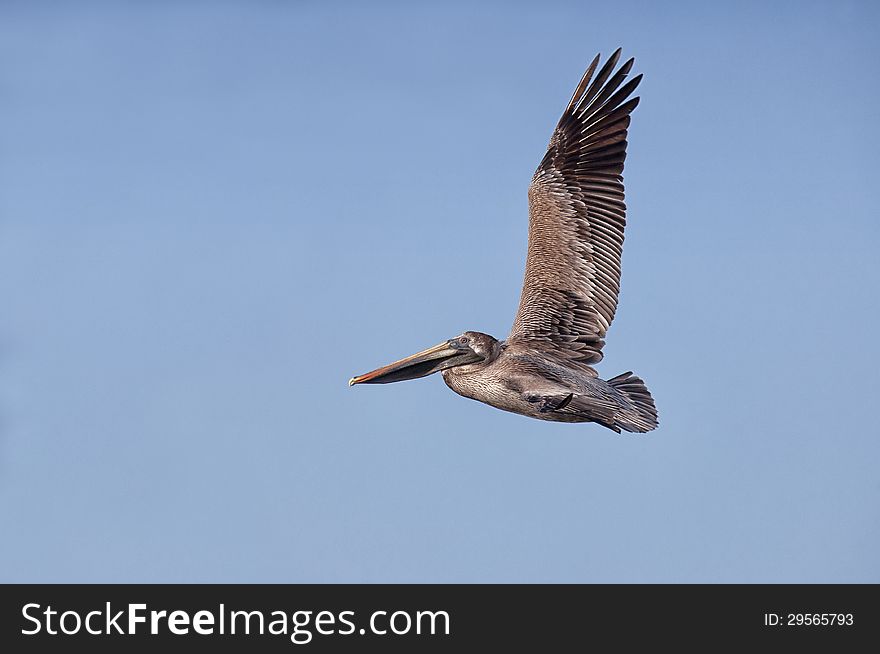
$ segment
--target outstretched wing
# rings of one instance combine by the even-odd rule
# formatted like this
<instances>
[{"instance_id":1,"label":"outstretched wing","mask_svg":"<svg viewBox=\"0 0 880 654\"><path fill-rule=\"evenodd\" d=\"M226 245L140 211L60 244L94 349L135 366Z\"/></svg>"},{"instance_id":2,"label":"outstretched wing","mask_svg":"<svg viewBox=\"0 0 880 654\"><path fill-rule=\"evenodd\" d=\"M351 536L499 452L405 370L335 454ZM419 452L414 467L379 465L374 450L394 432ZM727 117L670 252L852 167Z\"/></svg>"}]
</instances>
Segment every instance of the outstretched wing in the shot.
<instances>
[{"instance_id":1,"label":"outstretched wing","mask_svg":"<svg viewBox=\"0 0 880 654\"><path fill-rule=\"evenodd\" d=\"M614 317L619 291L620 265L625 223L623 172L631 112L637 106L639 98L627 99L641 80L641 74L624 84L634 60L630 59L611 75L621 55L618 49L590 82L601 57L593 60L576 89L551 138L547 151L534 176L529 189L530 222L525 277L519 309L508 341L555 352L558 357L574 362L592 364L601 361L605 334Z\"/></svg>"}]
</instances>

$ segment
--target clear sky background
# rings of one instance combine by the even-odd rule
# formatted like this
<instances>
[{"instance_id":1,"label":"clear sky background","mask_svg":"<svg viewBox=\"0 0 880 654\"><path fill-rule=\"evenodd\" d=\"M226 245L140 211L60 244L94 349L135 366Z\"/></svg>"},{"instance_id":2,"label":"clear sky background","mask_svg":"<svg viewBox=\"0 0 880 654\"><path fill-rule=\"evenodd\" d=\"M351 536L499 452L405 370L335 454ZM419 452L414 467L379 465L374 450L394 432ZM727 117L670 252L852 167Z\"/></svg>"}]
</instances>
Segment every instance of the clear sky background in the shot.
<instances>
[{"instance_id":1,"label":"clear sky background","mask_svg":"<svg viewBox=\"0 0 880 654\"><path fill-rule=\"evenodd\" d=\"M876 2L758 3L545 2L522 4L256 3L3 3L0 13L0 581L48 582L880 582L880 324L880 188L877 6ZM348 378L472 328L505 337L518 304L526 245L526 188L561 111L590 58L620 46L645 76L632 126L625 177L629 215L620 310L608 336L603 377L633 369L647 381L659 405L661 428L646 436L618 435L596 425L545 424L455 396L438 376L396 385L347 388Z\"/></svg>"}]
</instances>

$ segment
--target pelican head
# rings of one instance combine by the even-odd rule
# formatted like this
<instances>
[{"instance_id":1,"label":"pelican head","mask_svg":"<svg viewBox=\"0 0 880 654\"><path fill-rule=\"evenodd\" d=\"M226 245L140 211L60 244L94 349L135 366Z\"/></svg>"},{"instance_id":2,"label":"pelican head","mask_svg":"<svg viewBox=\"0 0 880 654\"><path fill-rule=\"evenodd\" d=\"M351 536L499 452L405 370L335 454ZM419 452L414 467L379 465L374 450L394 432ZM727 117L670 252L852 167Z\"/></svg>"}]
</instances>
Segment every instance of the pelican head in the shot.
<instances>
[{"instance_id":1,"label":"pelican head","mask_svg":"<svg viewBox=\"0 0 880 654\"><path fill-rule=\"evenodd\" d=\"M362 383L376 384L397 382L419 378L450 368L489 361L496 357L500 349L498 340L481 332L468 331L456 337L400 360L359 376L353 377L349 382L349 386Z\"/></svg>"}]
</instances>

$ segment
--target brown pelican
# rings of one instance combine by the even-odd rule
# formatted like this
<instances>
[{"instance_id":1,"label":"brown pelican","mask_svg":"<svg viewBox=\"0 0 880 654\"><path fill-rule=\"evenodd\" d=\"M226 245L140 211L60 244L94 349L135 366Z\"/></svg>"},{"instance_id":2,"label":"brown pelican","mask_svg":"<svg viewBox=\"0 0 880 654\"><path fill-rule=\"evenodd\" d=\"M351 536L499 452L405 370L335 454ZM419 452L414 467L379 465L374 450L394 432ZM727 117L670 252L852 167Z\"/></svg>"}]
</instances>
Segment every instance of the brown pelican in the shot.
<instances>
[{"instance_id":1,"label":"brown pelican","mask_svg":"<svg viewBox=\"0 0 880 654\"><path fill-rule=\"evenodd\" d=\"M635 61L631 59L614 72L620 56L619 48L592 79L600 59L599 55L590 63L553 133L547 151L533 176L528 193L530 219L525 277L518 312L506 342L473 330L389 365L351 379L349 384L398 382L441 372L445 383L456 393L507 411L545 420L564 422L596 422L615 431L646 432L658 426L657 413L651 396L642 380L629 371L605 381L599 378L592 365L601 361L605 335L617 307L625 217L623 173L630 116L640 98L628 99L641 80L641 74L623 84Z\"/></svg>"}]
</instances>

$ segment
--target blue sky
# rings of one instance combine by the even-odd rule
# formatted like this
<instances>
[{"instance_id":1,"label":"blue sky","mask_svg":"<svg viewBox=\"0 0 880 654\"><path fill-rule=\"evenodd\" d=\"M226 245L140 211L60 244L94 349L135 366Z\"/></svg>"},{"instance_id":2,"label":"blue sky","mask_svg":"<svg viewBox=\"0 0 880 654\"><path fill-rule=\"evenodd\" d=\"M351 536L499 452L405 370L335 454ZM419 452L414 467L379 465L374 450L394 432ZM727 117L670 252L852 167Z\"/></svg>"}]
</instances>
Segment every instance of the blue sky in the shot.
<instances>
[{"instance_id":1,"label":"blue sky","mask_svg":"<svg viewBox=\"0 0 880 654\"><path fill-rule=\"evenodd\" d=\"M870 2L437 4L185 3L0 5L0 537L0 582L880 582L880 427L877 422L880 297L877 41L878 8ZM348 388L348 378L472 328L505 337L516 309L524 264L527 221L526 188L559 115L590 58L620 46L645 76L630 135L626 177L629 217L620 308L608 338L602 376L633 370L647 380L659 407L662 427L648 436L619 436L597 426L545 423L498 411L452 394L437 376L398 385Z\"/></svg>"}]
</instances>

